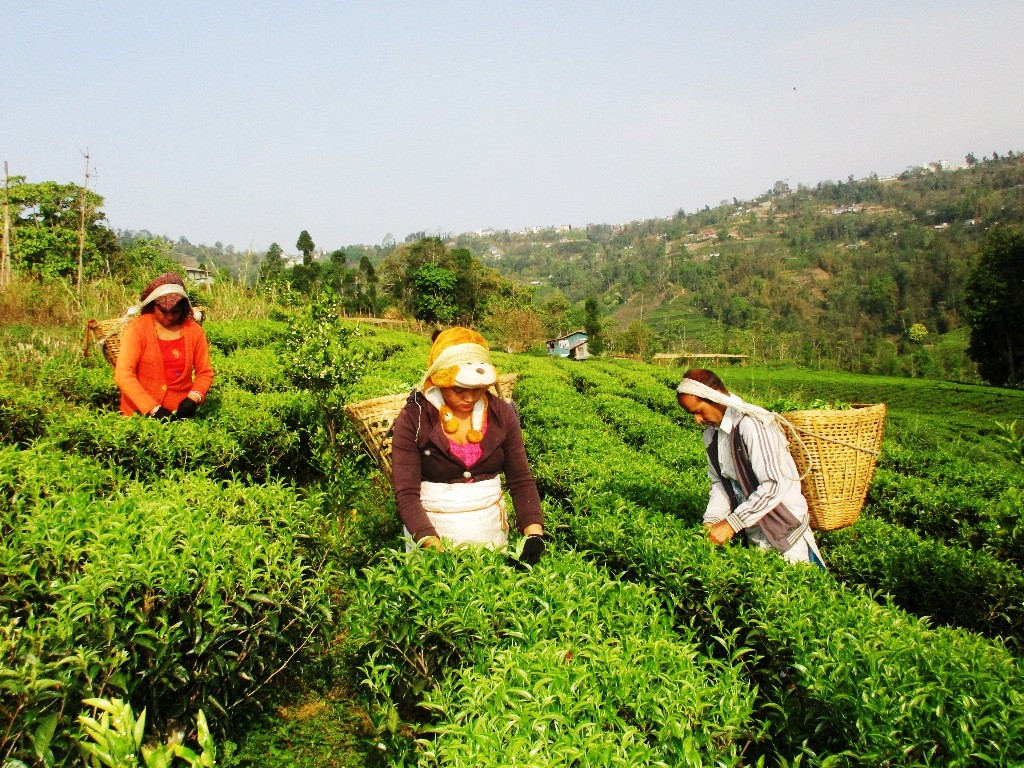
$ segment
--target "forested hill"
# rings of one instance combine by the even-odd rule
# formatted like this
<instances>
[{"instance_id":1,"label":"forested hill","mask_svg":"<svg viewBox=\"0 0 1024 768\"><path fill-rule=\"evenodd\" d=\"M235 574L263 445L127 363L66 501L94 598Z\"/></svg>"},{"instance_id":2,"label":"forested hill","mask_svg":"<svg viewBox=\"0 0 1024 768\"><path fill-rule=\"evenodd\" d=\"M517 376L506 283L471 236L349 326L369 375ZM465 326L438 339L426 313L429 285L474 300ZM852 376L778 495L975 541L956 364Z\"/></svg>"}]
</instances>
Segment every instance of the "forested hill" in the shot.
<instances>
[{"instance_id":1,"label":"forested hill","mask_svg":"<svg viewBox=\"0 0 1024 768\"><path fill-rule=\"evenodd\" d=\"M785 362L863 372L978 380L978 361L997 359L995 370L979 371L991 383L1020 382L1021 353L1013 337L997 342L1004 326L967 329L965 297L987 237L998 224L1024 225L1024 154L1011 151L950 168L940 163L910 169L895 177L826 181L793 189L781 181L756 199L724 201L715 207L637 222L437 236L410 233L403 242L316 250L307 231L302 263L293 267L275 242L265 255L166 241L176 259L226 271L252 285L278 283L301 297L330 286L348 312L411 317L427 322L459 322L482 328L499 347L522 349L584 326L595 337L597 349L646 357L657 351L740 353L762 362ZM124 249L138 248L140 233L121 233ZM976 282L976 293L988 296L991 280ZM1008 274L1017 275L1020 268L1008 264Z\"/></svg>"},{"instance_id":2,"label":"forested hill","mask_svg":"<svg viewBox=\"0 0 1024 768\"><path fill-rule=\"evenodd\" d=\"M978 161L968 155L966 167L950 169L937 164L909 169L897 177L856 179L789 188L783 181L753 200L734 200L691 213L680 210L673 217L614 225L591 225L584 229L552 228L529 233L490 233L456 236L455 245L470 249L481 261L524 283L536 285L538 304L560 293L573 304L595 296L614 319L606 329L634 327L640 335L650 328L650 346L668 349L762 352L769 358L788 358L799 348L805 359L823 355L845 368L855 359L897 359L914 324L922 325L932 343L963 328L963 289L985 231L995 223L1024 221L1024 154L1011 152ZM945 360L941 366L955 376L957 362Z\"/></svg>"}]
</instances>

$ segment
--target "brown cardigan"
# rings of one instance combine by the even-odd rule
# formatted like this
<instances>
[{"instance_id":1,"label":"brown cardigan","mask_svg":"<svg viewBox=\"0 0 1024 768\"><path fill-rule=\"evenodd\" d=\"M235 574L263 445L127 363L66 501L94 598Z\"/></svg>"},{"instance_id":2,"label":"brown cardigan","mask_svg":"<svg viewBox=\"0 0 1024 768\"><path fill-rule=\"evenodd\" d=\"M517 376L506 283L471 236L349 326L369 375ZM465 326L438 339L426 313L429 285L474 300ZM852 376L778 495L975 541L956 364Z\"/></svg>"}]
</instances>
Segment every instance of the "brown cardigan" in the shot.
<instances>
[{"instance_id":1,"label":"brown cardigan","mask_svg":"<svg viewBox=\"0 0 1024 768\"><path fill-rule=\"evenodd\" d=\"M451 453L449 438L443 431L437 409L424 398L422 393L413 391L395 422L392 449L392 478L399 515L415 541L437 534L420 502L420 482L459 483L490 479L503 473L512 499L520 531L530 524L543 524L538 491L527 460L518 414L506 401L492 395L488 396L487 428L481 445L482 457L469 468Z\"/></svg>"},{"instance_id":2,"label":"brown cardigan","mask_svg":"<svg viewBox=\"0 0 1024 768\"><path fill-rule=\"evenodd\" d=\"M114 374L114 381L122 393L120 407L121 413L127 416L137 412L148 414L159 404L173 412L192 389L198 392L204 401L213 381L214 373L211 364L208 344L202 327L189 316L182 327L185 351L183 374L175 381L165 382L164 366L154 325L154 314L146 313L132 320L124 329L121 335L119 352Z\"/></svg>"}]
</instances>

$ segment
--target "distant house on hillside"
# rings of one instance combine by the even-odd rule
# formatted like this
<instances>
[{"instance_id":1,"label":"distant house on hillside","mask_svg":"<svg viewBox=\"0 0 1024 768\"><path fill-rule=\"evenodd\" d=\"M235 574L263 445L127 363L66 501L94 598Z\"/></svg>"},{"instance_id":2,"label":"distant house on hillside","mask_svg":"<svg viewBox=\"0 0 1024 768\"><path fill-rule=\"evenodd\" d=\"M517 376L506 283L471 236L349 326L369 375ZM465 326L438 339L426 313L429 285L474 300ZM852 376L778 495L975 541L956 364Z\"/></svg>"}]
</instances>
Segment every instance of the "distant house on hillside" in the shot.
<instances>
[{"instance_id":1,"label":"distant house on hillside","mask_svg":"<svg viewBox=\"0 0 1024 768\"><path fill-rule=\"evenodd\" d=\"M186 273L187 279L192 283L200 285L211 286L214 284L214 277L212 272L207 269L199 267L186 267Z\"/></svg>"},{"instance_id":2,"label":"distant house on hillside","mask_svg":"<svg viewBox=\"0 0 1024 768\"><path fill-rule=\"evenodd\" d=\"M583 330L578 330L567 335L546 341L549 355L564 357L575 360L587 359L589 355L587 348L587 335Z\"/></svg>"}]
</instances>

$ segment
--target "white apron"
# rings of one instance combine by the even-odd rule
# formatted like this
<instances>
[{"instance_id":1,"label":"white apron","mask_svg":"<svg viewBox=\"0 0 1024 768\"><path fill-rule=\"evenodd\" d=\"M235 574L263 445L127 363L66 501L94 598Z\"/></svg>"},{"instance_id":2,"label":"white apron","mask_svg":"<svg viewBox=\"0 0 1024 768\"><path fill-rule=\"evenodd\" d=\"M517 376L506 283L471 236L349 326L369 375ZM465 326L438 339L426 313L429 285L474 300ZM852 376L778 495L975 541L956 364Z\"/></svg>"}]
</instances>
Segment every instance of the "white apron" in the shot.
<instances>
[{"instance_id":1,"label":"white apron","mask_svg":"<svg viewBox=\"0 0 1024 768\"><path fill-rule=\"evenodd\" d=\"M421 482L421 503L431 523L440 537L456 544L468 543L485 545L494 548L505 547L508 537L508 525L505 499L500 476L491 479L469 483L445 483ZM406 551L410 551L417 546L407 528L402 527L406 540Z\"/></svg>"}]
</instances>

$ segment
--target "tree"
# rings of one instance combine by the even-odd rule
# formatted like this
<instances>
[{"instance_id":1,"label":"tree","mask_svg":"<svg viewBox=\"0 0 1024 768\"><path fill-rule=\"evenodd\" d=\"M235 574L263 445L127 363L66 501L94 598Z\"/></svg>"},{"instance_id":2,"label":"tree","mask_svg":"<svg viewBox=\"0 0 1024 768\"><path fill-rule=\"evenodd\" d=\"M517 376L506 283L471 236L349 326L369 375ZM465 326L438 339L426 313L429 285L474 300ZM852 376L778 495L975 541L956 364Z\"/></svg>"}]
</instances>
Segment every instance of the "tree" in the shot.
<instances>
[{"instance_id":1,"label":"tree","mask_svg":"<svg viewBox=\"0 0 1024 768\"><path fill-rule=\"evenodd\" d=\"M275 242L270 245L260 264L259 275L259 281L262 283L272 283L279 282L282 278L285 262L284 264L283 252L282 248Z\"/></svg>"},{"instance_id":2,"label":"tree","mask_svg":"<svg viewBox=\"0 0 1024 768\"><path fill-rule=\"evenodd\" d=\"M359 265L355 277L356 293L354 311L375 314L377 310L377 288L378 278L375 270L368 257L364 255L360 259Z\"/></svg>"},{"instance_id":3,"label":"tree","mask_svg":"<svg viewBox=\"0 0 1024 768\"><path fill-rule=\"evenodd\" d=\"M343 249L338 249L331 252L328 259L327 265L324 271L324 281L337 293L341 293L346 271L345 266L347 255Z\"/></svg>"},{"instance_id":4,"label":"tree","mask_svg":"<svg viewBox=\"0 0 1024 768\"><path fill-rule=\"evenodd\" d=\"M653 330L638 319L634 319L626 330L620 334L617 346L622 352L639 356L645 358L651 353L655 335Z\"/></svg>"},{"instance_id":5,"label":"tree","mask_svg":"<svg viewBox=\"0 0 1024 768\"><path fill-rule=\"evenodd\" d=\"M588 350L593 353L598 354L602 353L604 349L604 339L602 333L602 327L600 321L600 308L597 298L590 297L585 300L585 316L584 329L587 335L588 345Z\"/></svg>"},{"instance_id":6,"label":"tree","mask_svg":"<svg viewBox=\"0 0 1024 768\"><path fill-rule=\"evenodd\" d=\"M296 246L303 255L303 265L308 266L313 262L313 253L315 249L315 245L310 235L307 230L302 230L297 241Z\"/></svg>"},{"instance_id":7,"label":"tree","mask_svg":"<svg viewBox=\"0 0 1024 768\"><path fill-rule=\"evenodd\" d=\"M11 213L11 266L41 277L73 278L78 272L79 233L85 231L82 245L82 269L85 277L95 277L109 270L110 259L119 251L116 238L102 222L106 216L99 210L104 198L76 185L45 182L34 184L24 183L23 177L12 177L8 193ZM87 211L83 227L82 210Z\"/></svg>"},{"instance_id":8,"label":"tree","mask_svg":"<svg viewBox=\"0 0 1024 768\"><path fill-rule=\"evenodd\" d=\"M550 293L540 308L544 323L545 330L549 337L557 337L576 329L568 326L572 325L570 316L572 305L561 291L556 290Z\"/></svg>"},{"instance_id":9,"label":"tree","mask_svg":"<svg viewBox=\"0 0 1024 768\"><path fill-rule=\"evenodd\" d=\"M1024 228L1018 225L1013 226L1001 225L990 230L982 244L979 259L967 282L964 298L968 322L971 327L969 353L978 366L980 375L992 385L1021 387L1024 382L1024 326L1021 321L1024 316Z\"/></svg>"},{"instance_id":10,"label":"tree","mask_svg":"<svg viewBox=\"0 0 1024 768\"><path fill-rule=\"evenodd\" d=\"M180 270L181 265L172 258L169 243L151 238L136 238L123 244L112 261L112 270L125 284L136 284L141 287L149 283L155 274Z\"/></svg>"},{"instance_id":11,"label":"tree","mask_svg":"<svg viewBox=\"0 0 1024 768\"><path fill-rule=\"evenodd\" d=\"M533 342L543 339L544 330L539 313L534 308L513 306L506 304L491 304L483 325L494 342L502 347L506 352L513 353L524 352Z\"/></svg>"},{"instance_id":12,"label":"tree","mask_svg":"<svg viewBox=\"0 0 1024 768\"><path fill-rule=\"evenodd\" d=\"M419 320L426 322L438 322L448 324L454 320L457 312L457 306L454 299L454 291L457 280L455 273L449 270L431 263L427 263L418 268L413 275L412 282L413 287L412 306L414 316Z\"/></svg>"}]
</instances>

